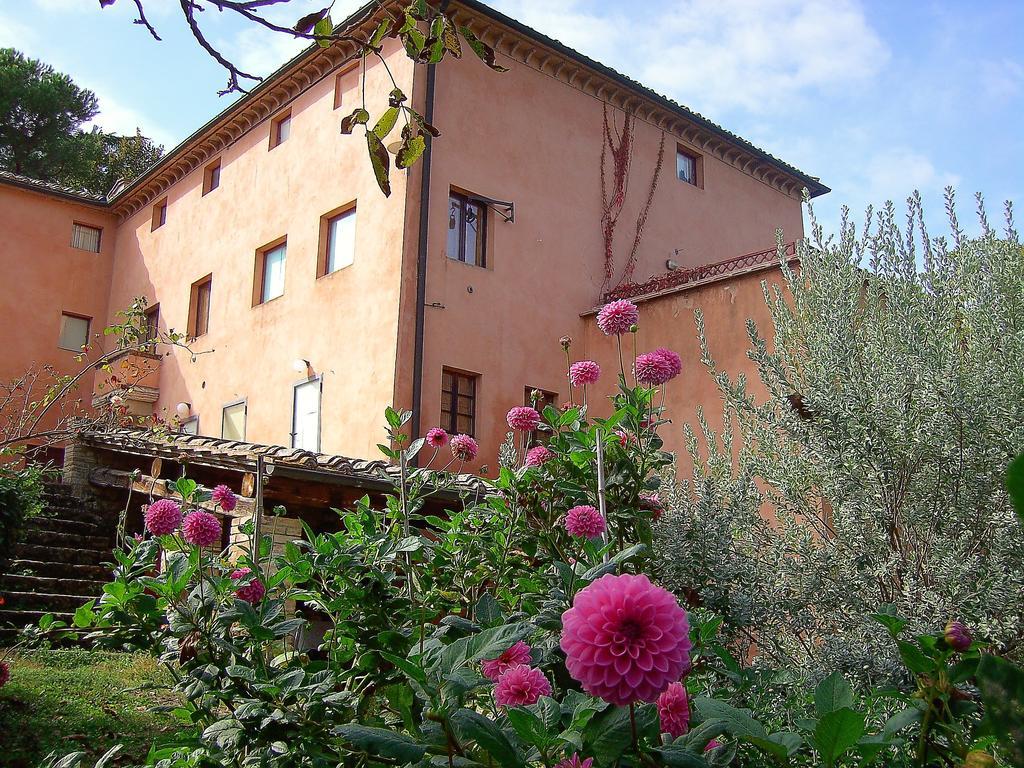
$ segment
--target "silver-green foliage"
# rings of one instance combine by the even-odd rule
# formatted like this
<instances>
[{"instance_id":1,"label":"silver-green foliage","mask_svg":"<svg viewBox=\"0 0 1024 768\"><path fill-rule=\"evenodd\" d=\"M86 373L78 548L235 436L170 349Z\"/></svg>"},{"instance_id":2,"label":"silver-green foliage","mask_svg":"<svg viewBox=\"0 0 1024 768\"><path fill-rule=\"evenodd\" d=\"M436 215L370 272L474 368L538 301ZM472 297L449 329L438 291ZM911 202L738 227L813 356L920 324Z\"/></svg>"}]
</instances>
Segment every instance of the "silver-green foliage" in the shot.
<instances>
[{"instance_id":1,"label":"silver-green foliage","mask_svg":"<svg viewBox=\"0 0 1024 768\"><path fill-rule=\"evenodd\" d=\"M909 199L905 228L890 202L858 232L845 211L839 238L826 238L815 221L811 239L799 244L799 269L783 266L784 288L764 288L774 325L772 337L748 322L756 383L717 369L704 334L703 317L696 315L705 365L716 379L725 403L724 429L716 433L700 413L700 436L686 428L695 473L674 490L660 533L667 577L677 589L695 588L707 604L723 612L738 641L755 644L769 662L795 668L835 668L883 674L894 669L892 654L867 615L890 602L914 629L931 632L953 617L969 623L978 635L1012 648L1024 638L1024 533L1004 490L1005 466L1024 446L1024 255L1008 203L1004 231L991 230L979 195L980 237L966 237L956 218L952 189L946 191L951 239L928 237L918 195Z\"/></svg>"}]
</instances>

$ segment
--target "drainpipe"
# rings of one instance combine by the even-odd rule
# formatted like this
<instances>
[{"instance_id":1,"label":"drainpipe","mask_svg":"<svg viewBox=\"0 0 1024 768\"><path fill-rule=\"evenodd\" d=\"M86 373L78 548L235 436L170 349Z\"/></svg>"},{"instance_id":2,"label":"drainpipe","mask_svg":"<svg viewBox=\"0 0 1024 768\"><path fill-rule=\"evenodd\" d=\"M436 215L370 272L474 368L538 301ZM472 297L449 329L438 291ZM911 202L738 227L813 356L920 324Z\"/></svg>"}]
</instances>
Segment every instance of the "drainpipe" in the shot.
<instances>
[{"instance_id":1,"label":"drainpipe","mask_svg":"<svg viewBox=\"0 0 1024 768\"><path fill-rule=\"evenodd\" d=\"M424 349L426 284L428 255L427 245L429 224L432 137L425 133L426 145L422 160L417 267L416 302L411 431L414 440L421 435L423 361ZM436 81L436 64L427 64L426 91L424 117L427 123L433 124L435 87ZM440 7L442 14L447 9L448 0L443 0Z\"/></svg>"}]
</instances>

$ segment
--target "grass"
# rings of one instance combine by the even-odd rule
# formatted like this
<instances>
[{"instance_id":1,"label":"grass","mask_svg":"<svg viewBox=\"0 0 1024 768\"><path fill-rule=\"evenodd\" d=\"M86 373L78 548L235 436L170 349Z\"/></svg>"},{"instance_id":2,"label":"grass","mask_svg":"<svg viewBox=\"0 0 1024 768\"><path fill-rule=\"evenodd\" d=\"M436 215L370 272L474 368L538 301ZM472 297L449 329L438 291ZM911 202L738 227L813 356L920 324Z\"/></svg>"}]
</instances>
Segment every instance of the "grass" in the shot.
<instances>
[{"instance_id":1,"label":"grass","mask_svg":"<svg viewBox=\"0 0 1024 768\"><path fill-rule=\"evenodd\" d=\"M98 757L115 744L125 745L114 765L142 764L154 739L172 733L181 725L168 711L160 712L153 708L176 706L179 699L169 688L170 678L150 657L75 649L26 652L7 659L11 668L11 679L0 691L0 765L12 768L35 768L52 750L61 755L75 751L85 751Z\"/></svg>"}]
</instances>

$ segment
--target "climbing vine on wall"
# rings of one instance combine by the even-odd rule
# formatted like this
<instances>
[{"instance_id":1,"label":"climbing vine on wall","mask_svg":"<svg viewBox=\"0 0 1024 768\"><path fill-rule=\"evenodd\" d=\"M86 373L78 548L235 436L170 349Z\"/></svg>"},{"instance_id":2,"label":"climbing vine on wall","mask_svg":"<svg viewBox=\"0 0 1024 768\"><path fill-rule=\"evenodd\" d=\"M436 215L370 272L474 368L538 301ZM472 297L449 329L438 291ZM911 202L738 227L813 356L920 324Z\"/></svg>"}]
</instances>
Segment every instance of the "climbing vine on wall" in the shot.
<instances>
[{"instance_id":1,"label":"climbing vine on wall","mask_svg":"<svg viewBox=\"0 0 1024 768\"><path fill-rule=\"evenodd\" d=\"M601 288L602 295L608 290L615 275L614 238L619 218L624 208L628 189L634 141L635 116L630 112L625 112L621 130L616 130L614 116L609 116L608 104L603 107L603 133L601 159L601 180L602 202L601 227L604 246L604 275ZM665 146L665 135L663 131L656 164L646 200L638 215L631 250L617 285L629 282L632 278L636 263L638 251L663 165Z\"/></svg>"}]
</instances>

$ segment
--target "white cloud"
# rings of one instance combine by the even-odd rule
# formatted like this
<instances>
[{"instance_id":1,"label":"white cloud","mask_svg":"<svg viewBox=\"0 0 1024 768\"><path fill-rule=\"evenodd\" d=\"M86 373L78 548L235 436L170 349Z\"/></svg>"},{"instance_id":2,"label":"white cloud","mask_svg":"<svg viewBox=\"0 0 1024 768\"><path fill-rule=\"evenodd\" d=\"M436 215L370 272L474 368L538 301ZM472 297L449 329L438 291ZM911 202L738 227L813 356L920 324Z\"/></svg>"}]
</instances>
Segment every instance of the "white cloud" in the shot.
<instances>
[{"instance_id":1,"label":"white cloud","mask_svg":"<svg viewBox=\"0 0 1024 768\"><path fill-rule=\"evenodd\" d=\"M4 14L0 14L0 47L13 47L21 49L28 43L34 41L36 36L32 28L27 25L17 21L13 18Z\"/></svg>"},{"instance_id":2,"label":"white cloud","mask_svg":"<svg viewBox=\"0 0 1024 768\"><path fill-rule=\"evenodd\" d=\"M939 169L928 156L908 148L890 148L881 151L870 157L856 178L862 199L877 206L887 200L902 201L915 189L929 196L940 196L946 186L958 186L961 177L952 171Z\"/></svg>"},{"instance_id":3,"label":"white cloud","mask_svg":"<svg viewBox=\"0 0 1024 768\"><path fill-rule=\"evenodd\" d=\"M84 126L87 130L94 125L105 131L126 135L134 135L137 129L157 144L162 144L167 152L178 144L180 137L158 125L156 121L133 108L124 104L103 89L86 83L78 83L93 91L96 95L99 103L100 112L94 120Z\"/></svg>"}]
</instances>

